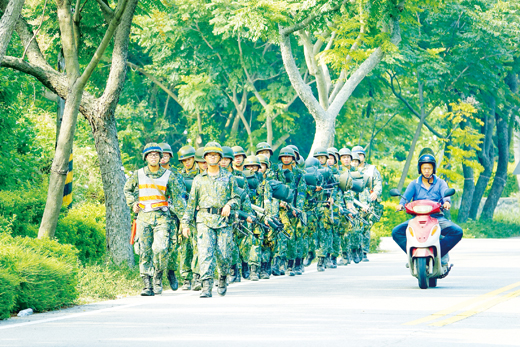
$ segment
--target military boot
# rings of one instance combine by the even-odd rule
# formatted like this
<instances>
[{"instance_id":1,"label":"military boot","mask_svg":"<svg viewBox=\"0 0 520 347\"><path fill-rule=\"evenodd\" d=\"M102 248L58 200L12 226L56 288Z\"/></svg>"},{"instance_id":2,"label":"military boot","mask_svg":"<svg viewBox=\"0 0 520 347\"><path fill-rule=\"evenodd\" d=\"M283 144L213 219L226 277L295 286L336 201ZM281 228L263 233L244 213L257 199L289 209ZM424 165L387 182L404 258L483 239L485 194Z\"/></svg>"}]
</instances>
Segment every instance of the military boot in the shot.
<instances>
[{"instance_id":1,"label":"military boot","mask_svg":"<svg viewBox=\"0 0 520 347\"><path fill-rule=\"evenodd\" d=\"M325 268L332 268L332 264L331 260L330 253L327 253L327 256L325 258Z\"/></svg>"},{"instance_id":2,"label":"military boot","mask_svg":"<svg viewBox=\"0 0 520 347\"><path fill-rule=\"evenodd\" d=\"M222 296L223 296L226 294L227 290L227 282L225 274L223 277L222 274L219 278L218 285L217 293Z\"/></svg>"},{"instance_id":3,"label":"military boot","mask_svg":"<svg viewBox=\"0 0 520 347\"><path fill-rule=\"evenodd\" d=\"M154 296L154 293L152 283L151 276L147 275L143 275L142 277L141 275L144 285L144 287L140 295L143 296Z\"/></svg>"},{"instance_id":4,"label":"military boot","mask_svg":"<svg viewBox=\"0 0 520 347\"><path fill-rule=\"evenodd\" d=\"M170 284L171 289L174 291L175 291L178 289L179 285L179 283L176 277L175 272L174 270L168 270L167 275L168 280Z\"/></svg>"},{"instance_id":5,"label":"military boot","mask_svg":"<svg viewBox=\"0 0 520 347\"><path fill-rule=\"evenodd\" d=\"M279 260L278 265L279 263L279 272L281 276L285 275L286 269L286 258L284 257L280 257Z\"/></svg>"},{"instance_id":6,"label":"military boot","mask_svg":"<svg viewBox=\"0 0 520 347\"><path fill-rule=\"evenodd\" d=\"M352 251L353 259L354 263L358 264L361 260L360 251L360 249L356 249Z\"/></svg>"},{"instance_id":7,"label":"military boot","mask_svg":"<svg viewBox=\"0 0 520 347\"><path fill-rule=\"evenodd\" d=\"M267 262L263 262L262 261L260 270L260 274L259 278L262 279L269 279L270 277L270 276L268 272L268 264Z\"/></svg>"},{"instance_id":8,"label":"military boot","mask_svg":"<svg viewBox=\"0 0 520 347\"><path fill-rule=\"evenodd\" d=\"M242 262L242 277L245 279L249 279L250 275L250 273L249 264L246 262Z\"/></svg>"},{"instance_id":9,"label":"military boot","mask_svg":"<svg viewBox=\"0 0 520 347\"><path fill-rule=\"evenodd\" d=\"M278 276L280 275L279 262L279 257L274 257L273 260L272 271L272 275L274 276Z\"/></svg>"},{"instance_id":10,"label":"military boot","mask_svg":"<svg viewBox=\"0 0 520 347\"><path fill-rule=\"evenodd\" d=\"M337 257L332 255L331 258L331 268L335 269L336 267L337 269Z\"/></svg>"},{"instance_id":11,"label":"military boot","mask_svg":"<svg viewBox=\"0 0 520 347\"><path fill-rule=\"evenodd\" d=\"M293 261L292 259L287 261L287 269L285 271L285 275L291 276L295 276L294 267L294 259Z\"/></svg>"},{"instance_id":12,"label":"military boot","mask_svg":"<svg viewBox=\"0 0 520 347\"><path fill-rule=\"evenodd\" d=\"M318 272L322 272L325 271L325 257L318 257L317 270Z\"/></svg>"},{"instance_id":13,"label":"military boot","mask_svg":"<svg viewBox=\"0 0 520 347\"><path fill-rule=\"evenodd\" d=\"M315 253L311 251L310 251L305 259L304 258L303 265L306 267L310 265L314 259L315 257Z\"/></svg>"},{"instance_id":14,"label":"military boot","mask_svg":"<svg viewBox=\"0 0 520 347\"><path fill-rule=\"evenodd\" d=\"M233 283L237 281L237 277L240 277L236 275L238 275L237 266L236 264L235 264L230 267L230 272L229 283Z\"/></svg>"},{"instance_id":15,"label":"military boot","mask_svg":"<svg viewBox=\"0 0 520 347\"><path fill-rule=\"evenodd\" d=\"M212 285L211 280L207 279L202 281L202 288L201 292L199 296L201 298L211 298L212 296Z\"/></svg>"},{"instance_id":16,"label":"military boot","mask_svg":"<svg viewBox=\"0 0 520 347\"><path fill-rule=\"evenodd\" d=\"M258 266L256 265L251 265L251 269L250 278L251 281L259 281L258 268Z\"/></svg>"},{"instance_id":17,"label":"military boot","mask_svg":"<svg viewBox=\"0 0 520 347\"><path fill-rule=\"evenodd\" d=\"M200 291L202 288L202 284L200 279L200 275L198 274L194 274L193 279L193 283L192 290L195 291Z\"/></svg>"},{"instance_id":18,"label":"military boot","mask_svg":"<svg viewBox=\"0 0 520 347\"><path fill-rule=\"evenodd\" d=\"M189 279L185 279L183 282L183 285L181 289L185 291L186 290L191 290L191 281Z\"/></svg>"},{"instance_id":19,"label":"military boot","mask_svg":"<svg viewBox=\"0 0 520 347\"><path fill-rule=\"evenodd\" d=\"M241 269L240 269L238 264L236 264L236 274L235 283L237 283L241 282Z\"/></svg>"},{"instance_id":20,"label":"military boot","mask_svg":"<svg viewBox=\"0 0 520 347\"><path fill-rule=\"evenodd\" d=\"M364 252L363 253L362 261L365 262L369 262L369 260L367 256L367 254L368 253Z\"/></svg>"},{"instance_id":21,"label":"military boot","mask_svg":"<svg viewBox=\"0 0 520 347\"><path fill-rule=\"evenodd\" d=\"M301 258L296 258L295 260L294 271L295 275L302 275L301 262Z\"/></svg>"},{"instance_id":22,"label":"military boot","mask_svg":"<svg viewBox=\"0 0 520 347\"><path fill-rule=\"evenodd\" d=\"M156 271L154 275L153 282L153 288L154 294L158 294L156 295L162 294L163 289L162 287L162 283L163 271Z\"/></svg>"},{"instance_id":23,"label":"military boot","mask_svg":"<svg viewBox=\"0 0 520 347\"><path fill-rule=\"evenodd\" d=\"M350 264L351 260L350 259L350 253L348 252L343 252L342 255L344 263L345 266L349 264Z\"/></svg>"},{"instance_id":24,"label":"military boot","mask_svg":"<svg viewBox=\"0 0 520 347\"><path fill-rule=\"evenodd\" d=\"M272 259L270 259L266 264L266 270L269 276L272 274Z\"/></svg>"}]
</instances>

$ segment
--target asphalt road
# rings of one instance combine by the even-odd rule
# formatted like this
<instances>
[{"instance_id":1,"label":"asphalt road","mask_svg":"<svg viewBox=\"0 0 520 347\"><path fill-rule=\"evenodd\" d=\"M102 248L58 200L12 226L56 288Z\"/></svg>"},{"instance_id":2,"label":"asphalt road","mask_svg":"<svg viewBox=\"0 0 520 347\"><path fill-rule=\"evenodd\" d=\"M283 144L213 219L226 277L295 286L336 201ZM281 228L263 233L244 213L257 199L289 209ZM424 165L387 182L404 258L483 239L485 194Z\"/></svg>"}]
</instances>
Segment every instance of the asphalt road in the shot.
<instances>
[{"instance_id":1,"label":"asphalt road","mask_svg":"<svg viewBox=\"0 0 520 347\"><path fill-rule=\"evenodd\" d=\"M226 297L219 297L214 290L212 299L199 299L198 293L168 290L162 296L148 297L132 297L31 316L0 321L0 346L191 346L201 345L222 346L266 345L275 346L326 346L330 345L371 346L520 346L520 239L493 240L465 239L451 252L451 259L455 266L448 277L439 281L438 287L421 291L405 266L405 255L388 239L384 239L381 246L386 252L370 255L370 262L331 269L318 274L313 263L302 276L290 277L284 276L256 282L246 281L230 286Z\"/></svg>"}]
</instances>

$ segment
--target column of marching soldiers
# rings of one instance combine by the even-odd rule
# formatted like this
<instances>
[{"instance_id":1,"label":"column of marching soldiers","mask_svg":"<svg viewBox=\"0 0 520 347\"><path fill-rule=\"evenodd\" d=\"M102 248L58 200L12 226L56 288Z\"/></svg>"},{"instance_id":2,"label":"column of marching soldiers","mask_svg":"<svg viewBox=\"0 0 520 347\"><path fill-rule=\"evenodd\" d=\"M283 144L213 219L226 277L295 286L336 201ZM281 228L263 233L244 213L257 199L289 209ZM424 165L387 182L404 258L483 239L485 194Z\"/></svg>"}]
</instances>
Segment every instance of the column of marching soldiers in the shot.
<instances>
[{"instance_id":1,"label":"column of marching soldiers","mask_svg":"<svg viewBox=\"0 0 520 347\"><path fill-rule=\"evenodd\" d=\"M252 281L267 280L272 276L301 276L314 259L319 272L368 260L371 226L380 220L383 210L381 202L382 178L376 167L365 162L365 152L362 146L341 149L317 147L308 159L304 160L297 147L293 145L282 148L275 162L271 146L264 141L256 146L255 155L247 155L243 148L222 146L215 142L210 142L196 151L192 146L184 146L178 152L179 168L172 167L173 151L167 143L150 143L145 146L142 156L147 165L133 173L124 186L127 203L134 215L131 243L139 257L140 273L144 283L143 297L162 293L163 276L167 277L172 289L177 290L179 286L176 271L180 273L183 290L200 291L200 297L212 297L212 289L216 283L218 294L225 295L228 285L245 279Z\"/></svg>"}]
</instances>

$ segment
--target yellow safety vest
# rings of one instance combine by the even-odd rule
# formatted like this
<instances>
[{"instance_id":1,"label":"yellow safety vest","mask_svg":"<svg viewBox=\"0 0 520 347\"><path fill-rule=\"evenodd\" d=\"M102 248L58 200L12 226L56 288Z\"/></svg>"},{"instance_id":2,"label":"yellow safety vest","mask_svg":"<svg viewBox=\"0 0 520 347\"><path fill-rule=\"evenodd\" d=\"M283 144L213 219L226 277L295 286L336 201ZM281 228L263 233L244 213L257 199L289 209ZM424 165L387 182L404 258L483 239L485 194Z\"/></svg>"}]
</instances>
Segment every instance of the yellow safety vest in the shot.
<instances>
[{"instance_id":1,"label":"yellow safety vest","mask_svg":"<svg viewBox=\"0 0 520 347\"><path fill-rule=\"evenodd\" d=\"M165 172L160 178L153 180L145 174L144 169L138 169L139 195L139 205L144 212L148 212L161 209L165 212L168 208L168 202L165 195L171 171L167 170Z\"/></svg>"}]
</instances>

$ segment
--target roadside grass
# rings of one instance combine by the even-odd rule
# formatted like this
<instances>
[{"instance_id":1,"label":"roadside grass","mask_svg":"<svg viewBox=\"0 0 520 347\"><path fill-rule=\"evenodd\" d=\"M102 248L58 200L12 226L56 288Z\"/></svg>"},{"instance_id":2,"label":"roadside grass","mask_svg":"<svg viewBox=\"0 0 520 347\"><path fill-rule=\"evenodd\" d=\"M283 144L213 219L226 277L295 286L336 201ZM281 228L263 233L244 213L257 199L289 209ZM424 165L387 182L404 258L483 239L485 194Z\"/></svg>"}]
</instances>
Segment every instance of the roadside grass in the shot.
<instances>
[{"instance_id":1,"label":"roadside grass","mask_svg":"<svg viewBox=\"0 0 520 347\"><path fill-rule=\"evenodd\" d=\"M107 300L111 300L128 296L138 295L142 288L142 283L139 274L139 270L137 266L130 268L126 266L118 266L106 264L93 264L91 265L85 265L80 267L78 275L78 284L76 288L78 292L78 297L75 303L79 305Z\"/></svg>"},{"instance_id":2,"label":"roadside grass","mask_svg":"<svg viewBox=\"0 0 520 347\"><path fill-rule=\"evenodd\" d=\"M460 224L464 231L464 238L507 238L520 236L520 216L509 213L496 213L492 221L486 222L475 221L471 220L465 223Z\"/></svg>"}]
</instances>

